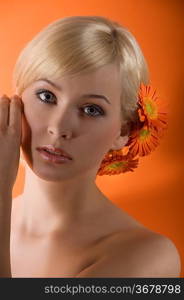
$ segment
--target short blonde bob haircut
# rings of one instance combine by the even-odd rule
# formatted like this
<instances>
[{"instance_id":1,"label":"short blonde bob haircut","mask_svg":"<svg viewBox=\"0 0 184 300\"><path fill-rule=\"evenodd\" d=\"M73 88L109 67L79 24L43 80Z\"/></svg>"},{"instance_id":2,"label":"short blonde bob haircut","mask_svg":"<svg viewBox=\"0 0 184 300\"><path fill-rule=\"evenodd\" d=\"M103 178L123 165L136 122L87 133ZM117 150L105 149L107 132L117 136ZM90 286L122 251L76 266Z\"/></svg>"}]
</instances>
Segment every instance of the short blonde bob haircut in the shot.
<instances>
[{"instance_id":1,"label":"short blonde bob haircut","mask_svg":"<svg viewBox=\"0 0 184 300\"><path fill-rule=\"evenodd\" d=\"M30 41L21 52L18 58L13 71L13 85L20 97L24 90L33 82L42 78L51 78L58 79L64 76L70 76L88 73L108 64L113 63L117 64L121 75L122 85L120 101L121 105L121 114L122 118L127 124L137 120L137 100L138 90L141 82L145 84L149 84L149 74L147 64L142 52L135 38L128 29L116 22L101 16L73 16L59 19L49 24Z\"/></svg>"}]
</instances>

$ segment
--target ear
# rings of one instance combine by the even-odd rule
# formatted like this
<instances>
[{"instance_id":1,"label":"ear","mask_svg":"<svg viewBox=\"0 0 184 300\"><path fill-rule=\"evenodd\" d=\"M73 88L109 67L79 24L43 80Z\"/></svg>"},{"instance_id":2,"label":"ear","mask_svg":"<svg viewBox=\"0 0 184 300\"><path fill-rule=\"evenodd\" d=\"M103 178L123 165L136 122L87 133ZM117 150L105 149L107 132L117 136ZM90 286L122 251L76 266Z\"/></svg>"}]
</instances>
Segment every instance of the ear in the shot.
<instances>
[{"instance_id":1,"label":"ear","mask_svg":"<svg viewBox=\"0 0 184 300\"><path fill-rule=\"evenodd\" d=\"M111 150L119 150L123 148L127 143L129 139L129 132L128 125L124 123L121 127L121 129L120 129L116 138L112 145Z\"/></svg>"},{"instance_id":2,"label":"ear","mask_svg":"<svg viewBox=\"0 0 184 300\"><path fill-rule=\"evenodd\" d=\"M123 148L127 143L129 139L129 136L127 135L123 136L120 136L113 144L111 148L113 150L119 150Z\"/></svg>"}]
</instances>

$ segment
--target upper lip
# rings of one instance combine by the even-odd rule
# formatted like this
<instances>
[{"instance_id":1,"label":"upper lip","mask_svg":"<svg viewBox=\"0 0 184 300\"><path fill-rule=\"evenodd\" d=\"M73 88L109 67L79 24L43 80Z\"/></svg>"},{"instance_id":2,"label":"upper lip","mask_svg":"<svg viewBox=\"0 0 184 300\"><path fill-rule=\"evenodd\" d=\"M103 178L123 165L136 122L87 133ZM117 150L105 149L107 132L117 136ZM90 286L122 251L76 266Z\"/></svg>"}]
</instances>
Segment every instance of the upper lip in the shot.
<instances>
[{"instance_id":1,"label":"upper lip","mask_svg":"<svg viewBox=\"0 0 184 300\"><path fill-rule=\"evenodd\" d=\"M52 145L44 145L40 147L35 148L38 150L47 150L45 149L51 150L57 152L58 152L63 156L67 158L72 159L72 158L67 152L60 148L58 148Z\"/></svg>"}]
</instances>

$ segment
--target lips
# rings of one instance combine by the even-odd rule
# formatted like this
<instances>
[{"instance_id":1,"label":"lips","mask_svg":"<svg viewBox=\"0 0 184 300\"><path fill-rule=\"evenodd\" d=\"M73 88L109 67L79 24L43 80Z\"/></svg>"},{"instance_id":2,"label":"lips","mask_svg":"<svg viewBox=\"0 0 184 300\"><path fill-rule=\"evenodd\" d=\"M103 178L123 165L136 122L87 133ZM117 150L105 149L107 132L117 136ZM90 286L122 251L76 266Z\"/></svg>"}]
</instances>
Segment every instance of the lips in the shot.
<instances>
[{"instance_id":1,"label":"lips","mask_svg":"<svg viewBox=\"0 0 184 300\"><path fill-rule=\"evenodd\" d=\"M61 148L57 148L52 145L45 145L41 147L39 147L35 148L39 151L39 150L43 150L47 151L56 155L65 157L71 160L72 160L72 157L66 152L62 149Z\"/></svg>"}]
</instances>

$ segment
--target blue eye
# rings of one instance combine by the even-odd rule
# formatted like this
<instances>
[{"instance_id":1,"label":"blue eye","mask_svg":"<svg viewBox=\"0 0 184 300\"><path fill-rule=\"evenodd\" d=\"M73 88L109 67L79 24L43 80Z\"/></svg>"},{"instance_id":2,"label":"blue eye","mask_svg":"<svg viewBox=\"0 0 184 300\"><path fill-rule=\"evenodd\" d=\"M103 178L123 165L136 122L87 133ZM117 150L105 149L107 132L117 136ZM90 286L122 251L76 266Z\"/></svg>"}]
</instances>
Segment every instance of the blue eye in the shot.
<instances>
[{"instance_id":1,"label":"blue eye","mask_svg":"<svg viewBox=\"0 0 184 300\"><path fill-rule=\"evenodd\" d=\"M47 104L51 104L54 102L50 102L49 97L45 97L47 98L45 100L41 98L40 99L40 95L44 94L48 94L49 96L49 94L53 96L55 95L53 94L49 91L45 90L42 90L38 92L37 91L36 95L38 99L42 102L49 103Z\"/></svg>"},{"instance_id":2,"label":"blue eye","mask_svg":"<svg viewBox=\"0 0 184 300\"><path fill-rule=\"evenodd\" d=\"M84 111L87 107L87 111L89 107L90 108L89 112L92 108L92 113L90 114L86 114L89 115L91 117L96 117L100 115L104 115L104 111L103 110L100 106L96 105L88 105L81 109ZM39 100L39 101L44 102L48 104L54 104L54 102L50 100L50 96L45 96L47 97L43 96L45 97L42 96L43 98L42 98L39 96L44 94L49 95L53 95L51 96L55 97L54 94L47 90L42 90L40 91L35 93L35 94ZM98 114L94 114L95 110ZM43 99L44 97L45 99Z\"/></svg>"},{"instance_id":3,"label":"blue eye","mask_svg":"<svg viewBox=\"0 0 184 300\"><path fill-rule=\"evenodd\" d=\"M104 114L103 110L99 107L94 105L87 105L89 106L85 106L82 110L85 110L87 108L88 109L89 107L89 112L92 108L92 114L89 116L95 117L100 115L104 115ZM98 114L96 115L97 114L94 115L95 110Z\"/></svg>"}]
</instances>

